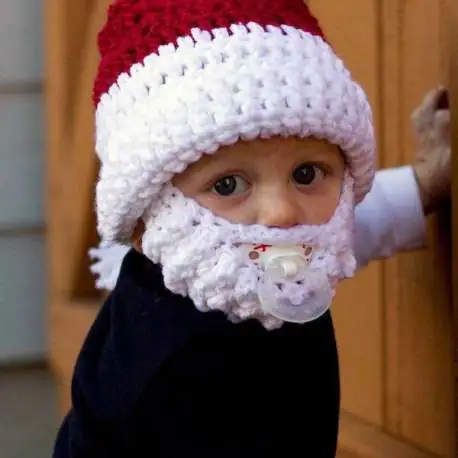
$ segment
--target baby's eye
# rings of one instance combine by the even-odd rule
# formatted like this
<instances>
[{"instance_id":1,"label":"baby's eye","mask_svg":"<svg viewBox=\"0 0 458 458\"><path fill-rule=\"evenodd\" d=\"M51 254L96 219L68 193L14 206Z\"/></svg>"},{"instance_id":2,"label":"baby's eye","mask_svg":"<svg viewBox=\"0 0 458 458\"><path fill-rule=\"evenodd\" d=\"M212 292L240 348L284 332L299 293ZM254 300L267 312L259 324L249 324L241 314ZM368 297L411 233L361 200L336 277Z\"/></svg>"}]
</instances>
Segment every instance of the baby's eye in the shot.
<instances>
[{"instance_id":1,"label":"baby's eye","mask_svg":"<svg viewBox=\"0 0 458 458\"><path fill-rule=\"evenodd\" d=\"M212 188L212 192L224 197L235 195L243 193L247 190L248 184L242 177L238 176L227 176L220 179L214 184Z\"/></svg>"},{"instance_id":2,"label":"baby's eye","mask_svg":"<svg viewBox=\"0 0 458 458\"><path fill-rule=\"evenodd\" d=\"M292 176L294 182L299 185L304 186L310 186L314 181L322 179L324 177L324 173L322 169L313 164L305 163L299 166L293 171Z\"/></svg>"}]
</instances>

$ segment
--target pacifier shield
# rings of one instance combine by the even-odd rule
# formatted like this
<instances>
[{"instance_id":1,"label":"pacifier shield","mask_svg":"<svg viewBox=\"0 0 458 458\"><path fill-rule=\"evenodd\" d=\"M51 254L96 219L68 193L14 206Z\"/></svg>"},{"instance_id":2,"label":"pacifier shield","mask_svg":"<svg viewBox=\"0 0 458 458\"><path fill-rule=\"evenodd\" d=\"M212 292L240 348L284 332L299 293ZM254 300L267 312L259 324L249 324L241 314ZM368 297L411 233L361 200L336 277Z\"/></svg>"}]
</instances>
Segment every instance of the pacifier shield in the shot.
<instances>
[{"instance_id":1,"label":"pacifier shield","mask_svg":"<svg viewBox=\"0 0 458 458\"><path fill-rule=\"evenodd\" d=\"M329 310L334 294L333 289L326 275L320 271L308 268L303 268L301 272L301 276L303 280L302 284L295 283L295 287L304 288L300 295L288 295L288 281L283 282L279 282L267 275L258 287L258 296L263 311L277 318L287 322L302 323L306 323L317 319Z\"/></svg>"}]
</instances>

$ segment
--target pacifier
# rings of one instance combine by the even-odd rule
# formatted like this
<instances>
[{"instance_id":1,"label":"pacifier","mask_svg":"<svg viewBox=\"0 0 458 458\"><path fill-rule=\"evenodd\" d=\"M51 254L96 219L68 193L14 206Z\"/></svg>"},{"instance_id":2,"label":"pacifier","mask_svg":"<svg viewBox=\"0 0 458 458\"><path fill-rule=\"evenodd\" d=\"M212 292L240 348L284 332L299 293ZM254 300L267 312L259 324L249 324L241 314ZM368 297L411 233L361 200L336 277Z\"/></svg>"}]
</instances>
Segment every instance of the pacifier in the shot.
<instances>
[{"instance_id":1,"label":"pacifier","mask_svg":"<svg viewBox=\"0 0 458 458\"><path fill-rule=\"evenodd\" d=\"M265 272L263 279L258 286L258 297L263 311L277 318L287 322L304 323L315 320L324 314L330 307L334 293L327 276L319 270L310 267L314 249L309 245L295 245L285 246L253 245L248 250L248 256L251 261L260 266ZM297 295L290 296L282 288L288 288L288 284L297 288L304 287L299 301Z\"/></svg>"}]
</instances>

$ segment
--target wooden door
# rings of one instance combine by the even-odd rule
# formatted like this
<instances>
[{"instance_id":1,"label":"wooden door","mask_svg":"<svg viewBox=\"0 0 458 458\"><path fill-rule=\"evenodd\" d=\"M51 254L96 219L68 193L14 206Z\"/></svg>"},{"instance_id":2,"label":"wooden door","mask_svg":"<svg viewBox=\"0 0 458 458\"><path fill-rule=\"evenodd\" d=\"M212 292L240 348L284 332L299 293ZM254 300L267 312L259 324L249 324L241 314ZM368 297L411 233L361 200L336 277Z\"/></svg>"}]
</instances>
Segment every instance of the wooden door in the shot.
<instances>
[{"instance_id":1,"label":"wooden door","mask_svg":"<svg viewBox=\"0 0 458 458\"><path fill-rule=\"evenodd\" d=\"M423 252L400 255L389 261L375 263L340 288L334 312L341 357L343 404L340 441L342 457L379 458L425 458L454 456L454 388L451 292L449 261L449 232L446 213L429 221L429 248ZM87 256L87 248L96 242L93 212L93 189L97 166L93 145L93 127L91 87L98 59L95 45L97 32L104 19L109 0L45 0L48 179L49 271L49 338L50 364L61 387L62 414L69 408L69 384L75 359L83 339L102 301L101 297L94 289ZM374 110L379 146L379 167L389 167L411 162L413 149L409 120L410 112L420 101L425 92L440 82L447 83L447 57L449 53L446 16L458 27L458 15L454 1L426 0L309 0L311 8L318 16L332 44L367 91Z\"/></svg>"},{"instance_id":2,"label":"wooden door","mask_svg":"<svg viewBox=\"0 0 458 458\"><path fill-rule=\"evenodd\" d=\"M380 457L454 456L454 382L450 264L449 219L447 209L429 222L429 249L420 252L400 255L388 261L375 263L340 288L334 310L341 360L343 407L341 430L341 445L361 456ZM448 69L447 16L455 6L438 0L309 0L310 4L321 20L329 39L367 91L374 110L379 152L379 167L389 167L409 163L413 160L414 147L410 127L410 115L426 92L440 83L448 84Z\"/></svg>"}]
</instances>

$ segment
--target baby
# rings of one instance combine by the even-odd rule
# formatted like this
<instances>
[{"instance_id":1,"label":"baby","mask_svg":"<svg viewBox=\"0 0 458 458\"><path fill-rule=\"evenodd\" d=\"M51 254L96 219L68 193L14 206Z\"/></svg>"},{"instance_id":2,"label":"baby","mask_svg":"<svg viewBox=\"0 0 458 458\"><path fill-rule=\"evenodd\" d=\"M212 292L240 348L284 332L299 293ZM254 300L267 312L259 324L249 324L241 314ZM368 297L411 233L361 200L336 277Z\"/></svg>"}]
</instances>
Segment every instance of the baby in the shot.
<instances>
[{"instance_id":1,"label":"baby","mask_svg":"<svg viewBox=\"0 0 458 458\"><path fill-rule=\"evenodd\" d=\"M338 358L330 307L337 283L353 275L358 265L354 253L355 208L372 188L375 171L375 144L371 110L365 94L327 43L317 21L302 0L244 1L201 0L117 0L109 10L108 19L99 37L101 60L94 88L97 124L96 148L102 164L97 189L98 230L104 244L128 244L139 221L143 222L142 254L132 249L126 254L114 288L90 330L77 361L72 386L72 407L61 427L55 445L54 458L176 457L203 458L271 456L328 458L335 457L340 403Z\"/></svg>"}]
</instances>

